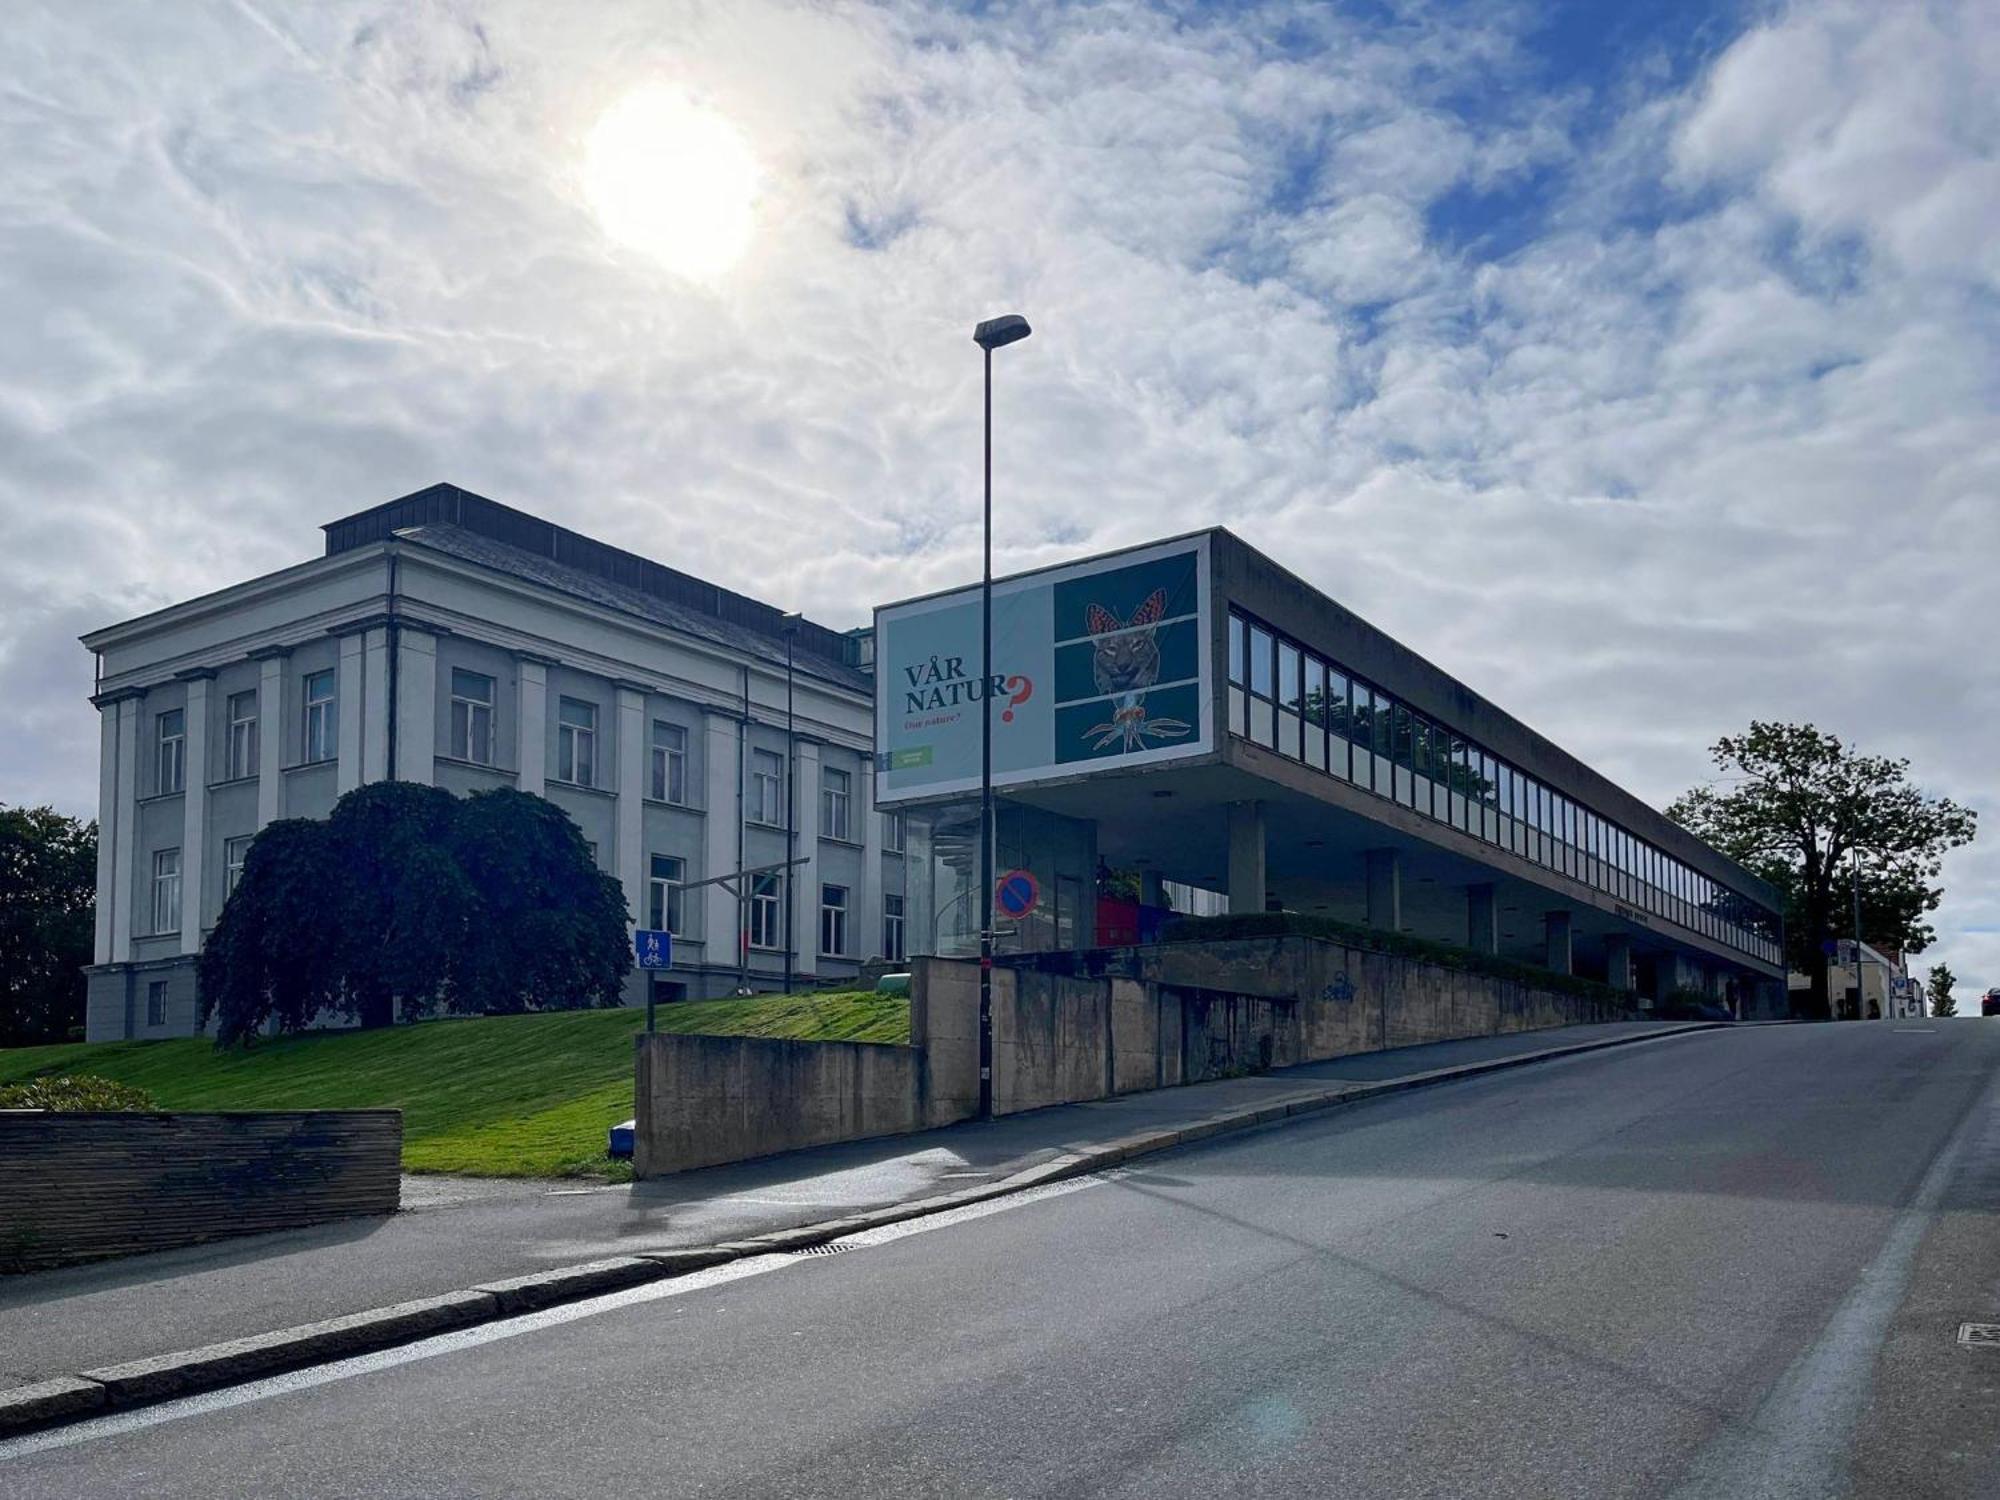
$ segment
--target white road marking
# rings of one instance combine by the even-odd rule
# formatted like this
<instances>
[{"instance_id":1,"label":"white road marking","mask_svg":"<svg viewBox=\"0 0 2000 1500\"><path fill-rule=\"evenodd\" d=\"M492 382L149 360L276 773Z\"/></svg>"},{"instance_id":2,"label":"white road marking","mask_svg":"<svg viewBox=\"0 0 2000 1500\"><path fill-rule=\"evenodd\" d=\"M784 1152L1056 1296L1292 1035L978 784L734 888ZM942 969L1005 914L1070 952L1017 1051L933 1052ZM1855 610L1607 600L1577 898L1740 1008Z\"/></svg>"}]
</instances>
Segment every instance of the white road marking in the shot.
<instances>
[{"instance_id":1,"label":"white road marking","mask_svg":"<svg viewBox=\"0 0 2000 1500\"><path fill-rule=\"evenodd\" d=\"M0 1442L0 1462L143 1430L163 1424L241 1406L535 1332L633 1306L672 1298L784 1269L818 1264L841 1257L773 1253L728 1263L678 1277L432 1337L394 1348L291 1372ZM1100 1185L1116 1175L1107 1171L1026 1189L987 1201L854 1234L834 1242L857 1248L873 1247Z\"/></svg>"}]
</instances>

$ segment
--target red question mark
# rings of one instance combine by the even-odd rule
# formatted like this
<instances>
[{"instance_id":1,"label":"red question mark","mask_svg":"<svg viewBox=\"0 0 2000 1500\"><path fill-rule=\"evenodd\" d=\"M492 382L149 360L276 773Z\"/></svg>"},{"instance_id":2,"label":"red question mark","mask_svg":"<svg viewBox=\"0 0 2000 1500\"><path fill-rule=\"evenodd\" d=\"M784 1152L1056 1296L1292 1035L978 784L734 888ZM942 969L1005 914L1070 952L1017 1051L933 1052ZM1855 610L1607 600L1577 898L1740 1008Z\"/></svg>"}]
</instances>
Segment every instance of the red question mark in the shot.
<instances>
[{"instance_id":1,"label":"red question mark","mask_svg":"<svg viewBox=\"0 0 2000 1500\"><path fill-rule=\"evenodd\" d=\"M1016 674L1005 679L1004 688L1012 694L1001 716L1003 722L1011 722L1014 717L1014 708L1029 699L1033 692L1033 684L1030 678Z\"/></svg>"}]
</instances>

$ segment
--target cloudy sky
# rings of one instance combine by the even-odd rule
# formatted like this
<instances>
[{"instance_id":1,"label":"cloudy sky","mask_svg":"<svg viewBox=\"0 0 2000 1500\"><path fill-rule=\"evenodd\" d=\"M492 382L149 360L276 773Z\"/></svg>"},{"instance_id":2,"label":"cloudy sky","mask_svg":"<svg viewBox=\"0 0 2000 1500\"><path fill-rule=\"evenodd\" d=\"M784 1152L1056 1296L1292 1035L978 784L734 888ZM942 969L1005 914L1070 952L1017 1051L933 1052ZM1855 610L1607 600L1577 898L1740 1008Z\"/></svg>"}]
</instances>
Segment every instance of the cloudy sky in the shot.
<instances>
[{"instance_id":1,"label":"cloudy sky","mask_svg":"<svg viewBox=\"0 0 2000 1500\"><path fill-rule=\"evenodd\" d=\"M1712 773L1703 747L1754 716L1807 719L1914 764L1920 781L1984 811L1984 844L1951 859L1938 947L1970 992L2000 977L2000 12L1987 0L1658 0L1350 0L1335 5L526 3L29 0L0 41L0 689L13 720L0 750L0 799L93 811L97 734L81 631L313 555L323 520L444 478L844 627L878 601L965 579L977 566L978 317L1019 309L1037 333L1000 357L999 548L1013 567L1221 521L1656 804ZM648 154L648 130L699 144L692 172Z\"/></svg>"}]
</instances>

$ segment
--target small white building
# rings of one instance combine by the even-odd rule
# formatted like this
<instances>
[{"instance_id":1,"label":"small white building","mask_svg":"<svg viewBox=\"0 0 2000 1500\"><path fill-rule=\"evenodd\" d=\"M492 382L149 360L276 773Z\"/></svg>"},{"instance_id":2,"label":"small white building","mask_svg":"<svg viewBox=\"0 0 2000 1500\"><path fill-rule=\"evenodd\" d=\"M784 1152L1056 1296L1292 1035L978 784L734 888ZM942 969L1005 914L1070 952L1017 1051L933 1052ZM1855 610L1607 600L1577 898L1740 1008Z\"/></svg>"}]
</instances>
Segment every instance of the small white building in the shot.
<instances>
[{"instance_id":1,"label":"small white building","mask_svg":"<svg viewBox=\"0 0 2000 1500\"><path fill-rule=\"evenodd\" d=\"M1905 954L1885 951L1848 939L1837 942L1835 956L1829 964L1828 988L1834 1020L1919 1018L1927 1015L1927 1003L1921 982L1909 973ZM1811 990L1811 976L1793 971L1788 977L1788 987L1794 994Z\"/></svg>"},{"instance_id":2,"label":"small white building","mask_svg":"<svg viewBox=\"0 0 2000 1500\"><path fill-rule=\"evenodd\" d=\"M662 1000L711 996L854 975L864 959L903 957L901 824L872 805L872 685L865 632L842 634L444 483L327 524L323 557L91 633L102 722L95 963L89 971L88 1040L192 1034L198 1019L194 958L217 919L255 833L275 818L325 816L343 792L385 778L438 784L458 794L506 784L550 798L577 822L640 924L676 932L676 967L651 981ZM803 863L726 885L681 886L790 859ZM627 999L644 1000L647 978L635 971Z\"/></svg>"}]
</instances>

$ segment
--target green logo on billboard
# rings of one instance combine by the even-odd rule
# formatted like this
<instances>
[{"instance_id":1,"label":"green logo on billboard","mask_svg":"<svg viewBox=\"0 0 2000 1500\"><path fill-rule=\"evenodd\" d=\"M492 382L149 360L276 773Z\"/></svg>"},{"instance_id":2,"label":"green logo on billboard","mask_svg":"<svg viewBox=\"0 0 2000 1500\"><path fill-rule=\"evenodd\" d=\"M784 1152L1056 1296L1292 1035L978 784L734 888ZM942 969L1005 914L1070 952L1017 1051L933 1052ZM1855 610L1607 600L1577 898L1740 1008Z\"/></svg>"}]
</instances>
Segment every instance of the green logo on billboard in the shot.
<instances>
[{"instance_id":1,"label":"green logo on billboard","mask_svg":"<svg viewBox=\"0 0 2000 1500\"><path fill-rule=\"evenodd\" d=\"M892 752L890 770L906 770L926 767L932 764L933 751L930 745L897 749Z\"/></svg>"}]
</instances>

